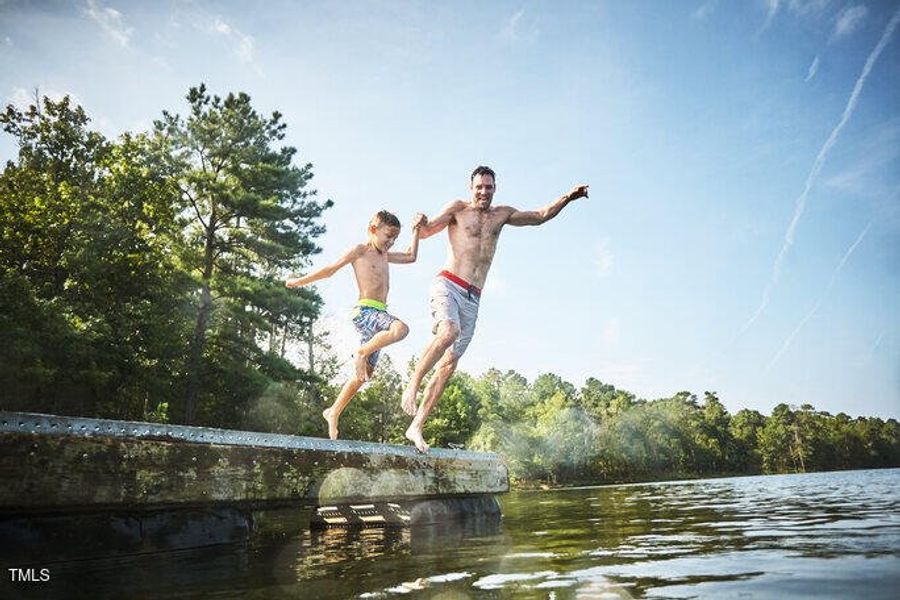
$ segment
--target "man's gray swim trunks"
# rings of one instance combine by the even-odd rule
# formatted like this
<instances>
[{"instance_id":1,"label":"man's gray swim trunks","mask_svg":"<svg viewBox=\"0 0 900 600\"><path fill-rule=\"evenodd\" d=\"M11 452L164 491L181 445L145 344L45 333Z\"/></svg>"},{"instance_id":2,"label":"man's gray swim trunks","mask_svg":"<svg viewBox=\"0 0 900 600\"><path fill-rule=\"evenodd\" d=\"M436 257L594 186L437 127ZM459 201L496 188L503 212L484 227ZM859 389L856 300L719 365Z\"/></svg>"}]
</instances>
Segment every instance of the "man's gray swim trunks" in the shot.
<instances>
[{"instance_id":1,"label":"man's gray swim trunks","mask_svg":"<svg viewBox=\"0 0 900 600\"><path fill-rule=\"evenodd\" d=\"M481 289L469 283L448 271L444 270L440 272L433 282L429 292L429 302L434 321L432 333L436 333L438 325L441 321L452 321L459 329L459 335L452 347L452 353L458 358L462 356L473 337L478 313Z\"/></svg>"}]
</instances>

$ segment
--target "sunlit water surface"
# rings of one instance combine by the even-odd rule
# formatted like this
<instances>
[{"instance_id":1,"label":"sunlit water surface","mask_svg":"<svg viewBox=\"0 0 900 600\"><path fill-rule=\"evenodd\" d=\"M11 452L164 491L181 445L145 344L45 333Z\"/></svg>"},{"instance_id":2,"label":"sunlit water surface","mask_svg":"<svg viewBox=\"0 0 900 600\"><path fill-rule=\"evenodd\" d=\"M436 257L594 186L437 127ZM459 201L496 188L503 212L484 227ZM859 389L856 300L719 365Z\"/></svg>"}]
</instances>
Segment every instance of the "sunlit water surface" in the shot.
<instances>
[{"instance_id":1,"label":"sunlit water surface","mask_svg":"<svg viewBox=\"0 0 900 600\"><path fill-rule=\"evenodd\" d=\"M886 470L737 478L512 493L502 498L504 518L500 525L472 523L460 528L444 526L415 530L388 530L299 532L286 543L268 547L227 546L201 552L171 553L140 559L97 561L54 570L54 583L79 581L78 586L68 586L67 596L149 598L429 598L447 600L476 598L900 598L900 497L900 470Z\"/></svg>"}]
</instances>

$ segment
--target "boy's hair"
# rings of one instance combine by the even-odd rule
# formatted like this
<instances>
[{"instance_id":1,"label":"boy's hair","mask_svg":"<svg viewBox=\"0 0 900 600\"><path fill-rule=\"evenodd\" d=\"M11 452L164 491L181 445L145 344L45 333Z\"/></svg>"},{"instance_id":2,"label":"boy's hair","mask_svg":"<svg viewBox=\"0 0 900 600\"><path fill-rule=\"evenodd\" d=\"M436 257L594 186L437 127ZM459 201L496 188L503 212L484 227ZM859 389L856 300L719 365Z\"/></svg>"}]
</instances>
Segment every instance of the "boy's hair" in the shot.
<instances>
[{"instance_id":1,"label":"boy's hair","mask_svg":"<svg viewBox=\"0 0 900 600\"><path fill-rule=\"evenodd\" d=\"M401 226L399 219L392 213L385 210L381 210L373 216L370 222L370 226L379 227L382 225L386 225L400 228Z\"/></svg>"},{"instance_id":2,"label":"boy's hair","mask_svg":"<svg viewBox=\"0 0 900 600\"><path fill-rule=\"evenodd\" d=\"M494 171L490 167L484 166L477 166L470 176L470 182L473 181L476 176L481 175L490 175L496 183L496 175Z\"/></svg>"}]
</instances>

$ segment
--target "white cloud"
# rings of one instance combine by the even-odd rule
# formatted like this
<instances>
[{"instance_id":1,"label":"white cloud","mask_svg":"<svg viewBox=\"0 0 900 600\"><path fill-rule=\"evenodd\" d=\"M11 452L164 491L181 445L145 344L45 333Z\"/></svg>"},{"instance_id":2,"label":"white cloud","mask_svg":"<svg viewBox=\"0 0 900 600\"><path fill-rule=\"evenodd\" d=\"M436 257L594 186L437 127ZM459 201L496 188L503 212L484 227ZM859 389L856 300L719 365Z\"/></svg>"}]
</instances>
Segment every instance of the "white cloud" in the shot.
<instances>
[{"instance_id":1,"label":"white cloud","mask_svg":"<svg viewBox=\"0 0 900 600\"><path fill-rule=\"evenodd\" d=\"M766 15L764 23L756 34L759 35L770 26L778 14L783 9L796 17L802 18L806 18L810 17L815 18L820 17L831 2L831 0L790 0L786 2L783 0L761 0L766 9Z\"/></svg>"},{"instance_id":2,"label":"white cloud","mask_svg":"<svg viewBox=\"0 0 900 600\"><path fill-rule=\"evenodd\" d=\"M707 0L692 13L692 18L696 20L705 20L715 9L718 3L718 0Z\"/></svg>"},{"instance_id":3,"label":"white cloud","mask_svg":"<svg viewBox=\"0 0 900 600\"><path fill-rule=\"evenodd\" d=\"M35 89L28 90L22 87L15 87L11 94L7 95L6 104L11 104L20 110L25 110L35 103ZM73 104L84 105L79 97L71 92L65 92L54 89L48 89L38 88L37 93L42 100L45 96L54 101L61 101L67 94Z\"/></svg>"},{"instance_id":4,"label":"white cloud","mask_svg":"<svg viewBox=\"0 0 900 600\"><path fill-rule=\"evenodd\" d=\"M813 61L810 65L808 69L808 73L805 79L806 82L809 82L817 73L820 64L820 60L818 56L816 56Z\"/></svg>"},{"instance_id":5,"label":"white cloud","mask_svg":"<svg viewBox=\"0 0 900 600\"><path fill-rule=\"evenodd\" d=\"M830 3L830 0L790 0L788 7L791 12L799 16L817 15L822 13L827 8Z\"/></svg>"},{"instance_id":6,"label":"white cloud","mask_svg":"<svg viewBox=\"0 0 900 600\"><path fill-rule=\"evenodd\" d=\"M224 22L219 19L217 19L213 27L215 31L229 36L232 32L231 26Z\"/></svg>"},{"instance_id":7,"label":"white cloud","mask_svg":"<svg viewBox=\"0 0 900 600\"><path fill-rule=\"evenodd\" d=\"M850 35L859 29L868 13L868 9L865 6L859 5L845 8L837 17L830 41L835 41L839 39Z\"/></svg>"},{"instance_id":8,"label":"white cloud","mask_svg":"<svg viewBox=\"0 0 900 600\"><path fill-rule=\"evenodd\" d=\"M122 13L112 8L103 6L98 0L87 0L87 7L85 11L88 16L101 26L102 29L123 47L128 46L133 30L134 29L125 25Z\"/></svg>"},{"instance_id":9,"label":"white cloud","mask_svg":"<svg viewBox=\"0 0 900 600\"><path fill-rule=\"evenodd\" d=\"M529 44L535 42L538 36L539 32L536 19L529 19L525 17L525 9L521 8L508 19L498 34L499 39L511 44L522 43Z\"/></svg>"},{"instance_id":10,"label":"white cloud","mask_svg":"<svg viewBox=\"0 0 900 600\"><path fill-rule=\"evenodd\" d=\"M766 30L774 19L778 12L780 7L780 0L765 0L767 11L766 17L764 23L760 29L758 33L760 33Z\"/></svg>"},{"instance_id":11,"label":"white cloud","mask_svg":"<svg viewBox=\"0 0 900 600\"><path fill-rule=\"evenodd\" d=\"M33 103L34 97L33 93L30 93L23 88L15 88L12 94L7 97L6 104L11 104L20 110L27 109L28 106Z\"/></svg>"},{"instance_id":12,"label":"white cloud","mask_svg":"<svg viewBox=\"0 0 900 600\"><path fill-rule=\"evenodd\" d=\"M12 40L9 36L5 36L4 39L4 45L8 47L12 47L14 45Z\"/></svg>"},{"instance_id":13,"label":"white cloud","mask_svg":"<svg viewBox=\"0 0 900 600\"><path fill-rule=\"evenodd\" d=\"M598 276L603 277L609 274L612 270L614 262L614 257L609 247L610 245L608 238L604 238L598 242L595 248L593 263L595 265Z\"/></svg>"},{"instance_id":14,"label":"white cloud","mask_svg":"<svg viewBox=\"0 0 900 600\"><path fill-rule=\"evenodd\" d=\"M232 44L235 53L241 63L250 66L259 73L261 72L255 58L255 40L252 36L245 34L238 29L225 22L217 16L212 26L212 30L216 33L226 36Z\"/></svg>"},{"instance_id":15,"label":"white cloud","mask_svg":"<svg viewBox=\"0 0 900 600\"><path fill-rule=\"evenodd\" d=\"M518 33L517 32L519 22L524 14L524 7L514 14L509 19L501 30L499 34L500 37L508 41L514 41L517 37Z\"/></svg>"},{"instance_id":16,"label":"white cloud","mask_svg":"<svg viewBox=\"0 0 900 600\"><path fill-rule=\"evenodd\" d=\"M249 36L241 36L238 47L236 51L239 58L243 63L248 64L253 63L255 47L253 38Z\"/></svg>"}]
</instances>

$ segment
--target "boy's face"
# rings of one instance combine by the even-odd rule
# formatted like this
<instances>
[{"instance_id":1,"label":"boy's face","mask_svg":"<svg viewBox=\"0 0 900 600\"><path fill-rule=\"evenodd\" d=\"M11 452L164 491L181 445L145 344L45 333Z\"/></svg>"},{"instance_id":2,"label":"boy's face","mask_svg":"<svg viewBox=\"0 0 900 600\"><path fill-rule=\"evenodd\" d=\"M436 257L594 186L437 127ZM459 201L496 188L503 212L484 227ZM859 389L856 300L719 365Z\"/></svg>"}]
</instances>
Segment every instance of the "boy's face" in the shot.
<instances>
[{"instance_id":1,"label":"boy's face","mask_svg":"<svg viewBox=\"0 0 900 600\"><path fill-rule=\"evenodd\" d=\"M400 228L392 225L380 224L379 226L369 226L370 237L373 244L379 251L384 252L390 249L393 245L400 233Z\"/></svg>"},{"instance_id":2,"label":"boy's face","mask_svg":"<svg viewBox=\"0 0 900 600\"><path fill-rule=\"evenodd\" d=\"M493 196L496 190L494 179L490 174L478 174L470 181L470 188L472 192L472 204L475 208L482 209L487 209L491 204Z\"/></svg>"}]
</instances>

